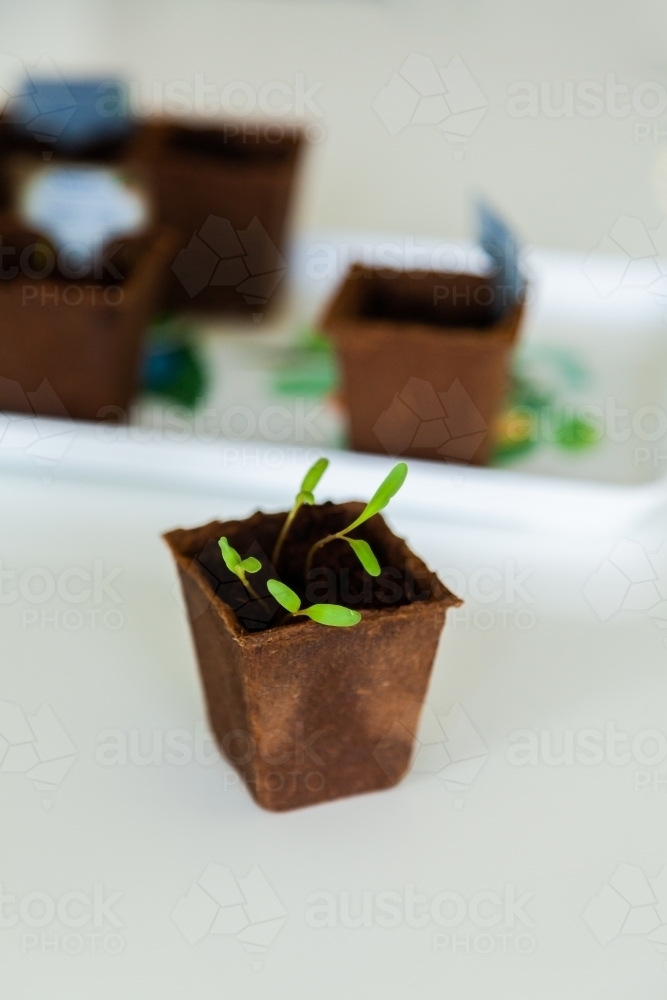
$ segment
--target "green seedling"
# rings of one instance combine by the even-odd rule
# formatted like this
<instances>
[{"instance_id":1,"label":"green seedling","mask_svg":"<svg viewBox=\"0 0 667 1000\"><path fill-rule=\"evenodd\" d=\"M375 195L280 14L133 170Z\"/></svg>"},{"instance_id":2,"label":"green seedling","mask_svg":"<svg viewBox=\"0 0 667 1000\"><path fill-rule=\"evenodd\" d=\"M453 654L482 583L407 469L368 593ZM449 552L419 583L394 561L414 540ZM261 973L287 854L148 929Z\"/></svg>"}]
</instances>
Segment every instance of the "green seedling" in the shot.
<instances>
[{"instance_id":1,"label":"green seedling","mask_svg":"<svg viewBox=\"0 0 667 1000\"><path fill-rule=\"evenodd\" d=\"M297 594L285 584L276 579L269 579L267 583L268 590L279 604L288 611L291 617L303 615L320 624L339 627L348 627L356 625L361 619L361 613L342 606L330 604L316 604L304 609L301 608L301 601Z\"/></svg>"},{"instance_id":2,"label":"green seedling","mask_svg":"<svg viewBox=\"0 0 667 1000\"><path fill-rule=\"evenodd\" d=\"M261 568L261 564L259 560L251 556L242 560L238 552L228 543L227 538L223 536L219 540L219 544L224 562L228 569L237 576L252 598L262 601L248 580L246 574L258 572Z\"/></svg>"},{"instance_id":3,"label":"green seedling","mask_svg":"<svg viewBox=\"0 0 667 1000\"><path fill-rule=\"evenodd\" d=\"M391 471L380 485L373 496L357 519L346 528L336 533L329 535L315 543L309 551L306 564L306 578L310 571L314 555L318 549L335 539L340 539L345 541L350 545L361 564L368 574L374 577L379 576L381 571L378 561L368 542L360 539L353 539L346 537L350 532L368 520L377 513L385 508L404 483L408 470L406 463L399 463Z\"/></svg>"},{"instance_id":4,"label":"green seedling","mask_svg":"<svg viewBox=\"0 0 667 1000\"><path fill-rule=\"evenodd\" d=\"M329 460L321 457L307 472L302 482L294 503L283 525L275 545L272 556L272 564L276 569L284 542L298 511L303 504L313 505L315 501L313 492L329 464Z\"/></svg>"}]
</instances>

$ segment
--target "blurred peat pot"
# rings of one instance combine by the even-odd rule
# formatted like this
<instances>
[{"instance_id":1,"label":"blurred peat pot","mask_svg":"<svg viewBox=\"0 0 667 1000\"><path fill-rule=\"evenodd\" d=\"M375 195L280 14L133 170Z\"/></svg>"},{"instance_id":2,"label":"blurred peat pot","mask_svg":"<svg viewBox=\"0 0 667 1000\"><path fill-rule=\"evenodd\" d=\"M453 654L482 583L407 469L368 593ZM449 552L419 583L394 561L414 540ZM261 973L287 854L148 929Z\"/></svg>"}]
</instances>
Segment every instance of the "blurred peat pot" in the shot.
<instances>
[{"instance_id":1,"label":"blurred peat pot","mask_svg":"<svg viewBox=\"0 0 667 1000\"><path fill-rule=\"evenodd\" d=\"M62 273L55 250L46 238L24 228L13 216L0 216L0 236L3 254L0 282L0 409L76 419L123 419L137 387L143 334L155 310L164 273L173 250L173 235L161 228L134 239L120 241L103 268L94 263L86 274L75 278Z\"/></svg>"},{"instance_id":2,"label":"blurred peat pot","mask_svg":"<svg viewBox=\"0 0 667 1000\"><path fill-rule=\"evenodd\" d=\"M487 461L493 445L493 424L506 394L510 360L523 316L524 295L513 301L493 276L429 271L403 271L354 265L329 305L319 326L332 338L339 358L352 448L359 451L482 465Z\"/></svg>"},{"instance_id":3,"label":"blurred peat pot","mask_svg":"<svg viewBox=\"0 0 667 1000\"><path fill-rule=\"evenodd\" d=\"M154 198L158 219L178 232L178 246L166 292L166 307L213 313L235 313L257 316L275 302L286 272L286 224L298 160L304 142L300 131L281 127L277 136L271 132L278 127L260 123L204 125L195 120L184 122L145 122L139 127L127 156L144 173Z\"/></svg>"},{"instance_id":4,"label":"blurred peat pot","mask_svg":"<svg viewBox=\"0 0 667 1000\"><path fill-rule=\"evenodd\" d=\"M13 156L33 157L42 162L94 163L133 173L149 191L155 223L175 229L177 240L162 304L167 308L209 313L233 313L258 318L278 300L286 270L286 238L288 215L299 159L305 143L303 131L295 125L265 121L213 122L209 119L137 118L130 113L121 81L69 81L39 80L26 82L25 92L5 107L0 122L0 188L6 188L6 166Z\"/></svg>"}]
</instances>

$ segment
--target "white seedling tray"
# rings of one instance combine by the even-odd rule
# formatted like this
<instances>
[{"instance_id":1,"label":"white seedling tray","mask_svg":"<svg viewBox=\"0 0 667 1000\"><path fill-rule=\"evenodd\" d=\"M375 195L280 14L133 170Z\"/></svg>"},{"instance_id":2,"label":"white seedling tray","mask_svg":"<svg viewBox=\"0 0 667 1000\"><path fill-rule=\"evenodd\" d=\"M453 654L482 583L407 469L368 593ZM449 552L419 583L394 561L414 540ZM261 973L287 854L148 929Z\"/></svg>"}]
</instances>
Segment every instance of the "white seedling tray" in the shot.
<instances>
[{"instance_id":1,"label":"white seedling tray","mask_svg":"<svg viewBox=\"0 0 667 1000\"><path fill-rule=\"evenodd\" d=\"M667 470L667 296L663 295L667 262L660 259L641 259L535 250L525 253L523 264L529 278L527 307L515 363L523 388L514 401L529 408L534 447L522 455L504 459L506 471L633 487L663 479ZM193 415L155 397L145 397L131 411L131 422L149 436L185 443L230 439L243 452L256 442L279 447L338 448L345 439L345 416L338 400L323 390L287 389L291 378L298 387L301 373L326 362L300 347L306 330L316 324L326 302L352 261L420 267L436 266L481 270L482 253L451 241L370 234L323 233L304 236L294 245L289 276L292 287L281 308L256 324L200 322L195 336L208 378L208 389ZM568 447L554 439L562 420L584 420L598 438L583 448ZM493 482L494 472L484 482Z\"/></svg>"},{"instance_id":2,"label":"white seedling tray","mask_svg":"<svg viewBox=\"0 0 667 1000\"><path fill-rule=\"evenodd\" d=\"M290 501L296 484L317 456L327 454L333 462L327 476L327 491L335 499L371 494L377 481L393 466L395 459L323 448L228 440L180 442L133 425L117 427L16 415L0 415L0 470L35 477L43 483L69 478L180 490L204 491L218 496L227 491L257 498L257 502L282 507ZM609 534L658 515L667 496L664 480L632 486L542 476L503 470L410 460L410 476L394 504L408 515L434 517L450 523L506 527L572 535Z\"/></svg>"},{"instance_id":3,"label":"white seedling tray","mask_svg":"<svg viewBox=\"0 0 667 1000\"><path fill-rule=\"evenodd\" d=\"M552 446L541 446L512 466L523 471L628 484L651 481L667 474L667 260L657 257L550 251L527 247L521 263L528 280L527 307L519 344L520 370L538 386L554 392L553 408L591 418L600 427L601 439L595 447L574 454ZM352 261L404 269L444 269L483 272L486 261L480 249L461 241L394 234L323 232L302 237L295 245L292 272L297 298L307 316L316 316ZM547 411L542 418L549 424L551 417Z\"/></svg>"}]
</instances>

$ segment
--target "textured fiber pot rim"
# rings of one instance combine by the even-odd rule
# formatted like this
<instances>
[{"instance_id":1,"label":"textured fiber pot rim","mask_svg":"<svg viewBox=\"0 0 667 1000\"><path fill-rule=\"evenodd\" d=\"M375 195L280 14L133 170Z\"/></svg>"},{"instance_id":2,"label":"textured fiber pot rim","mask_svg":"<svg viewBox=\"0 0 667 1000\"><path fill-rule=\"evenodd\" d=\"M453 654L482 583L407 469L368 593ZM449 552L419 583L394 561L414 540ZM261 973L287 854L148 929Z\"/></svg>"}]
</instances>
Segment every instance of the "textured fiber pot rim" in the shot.
<instances>
[{"instance_id":1,"label":"textured fiber pot rim","mask_svg":"<svg viewBox=\"0 0 667 1000\"><path fill-rule=\"evenodd\" d=\"M146 281L156 267L160 269L165 267L176 242L174 230L168 226L154 223L141 234L124 237L119 236L109 241L110 245L118 243L136 247L138 251L136 260L132 264L126 274L113 282L104 283L87 275L81 278L69 278L58 275L34 278L17 275L7 280L0 280L0 292L11 293L26 283L47 288L61 288L71 286L85 288L91 286L102 292L109 287L123 287L123 298L113 309L123 312L133 308L135 301L141 294ZM27 239L47 243L48 237L27 227L14 211L0 212L0 238L9 233L10 238ZM93 303L82 307L97 309L109 308L103 303ZM78 305L67 308L82 308Z\"/></svg>"},{"instance_id":2,"label":"textured fiber pot rim","mask_svg":"<svg viewBox=\"0 0 667 1000\"><path fill-rule=\"evenodd\" d=\"M203 533L210 529L236 524L247 523L254 518L267 517L286 517L288 512L270 513L257 511L249 517L232 521L212 521L192 529L173 529L162 536L170 549L179 569L196 580L212 606L215 607L239 645L255 646L270 643L293 643L328 628L305 617L303 621L293 622L287 627L279 625L259 631L251 632L242 625L233 609L220 598L197 564L196 557L186 554L179 543L194 530ZM459 606L464 602L450 591L418 556L412 553L404 539L395 535L378 513L378 518L388 533L398 541L407 556L413 560L415 569L428 575L431 592L427 598L396 606L379 609L369 608L361 611L362 622L389 616L402 618L414 615L418 609L427 610L435 604L443 604L447 607ZM214 538L215 531L209 530L209 537ZM359 509L366 505L359 502Z\"/></svg>"},{"instance_id":3,"label":"textured fiber pot rim","mask_svg":"<svg viewBox=\"0 0 667 1000\"><path fill-rule=\"evenodd\" d=\"M292 135L286 136L274 143L266 139L249 144L233 133L226 137L226 129L231 127L238 128L238 123L230 120L219 121L198 117L184 119L149 116L143 120L129 141L127 159L133 160L135 155L146 156L149 160L162 158L169 155L181 159L208 161L218 169L255 170L275 169L293 165L307 142L304 130L295 125ZM169 144L175 139L192 137L195 141L208 135L225 137L221 149L190 148ZM252 124L259 129L276 123L269 120L259 120ZM235 155L236 150L247 155Z\"/></svg>"},{"instance_id":4,"label":"textured fiber pot rim","mask_svg":"<svg viewBox=\"0 0 667 1000\"><path fill-rule=\"evenodd\" d=\"M353 341L359 339L359 324L365 327L363 335L365 339L373 336L380 337L390 337L414 340L424 338L431 340L455 339L457 343L464 343L480 350L488 348L489 344L504 343L511 347L515 337L515 319L523 308L523 304L519 303L495 325L485 329L473 330L467 327L455 326L437 326L411 320L369 318L361 315L343 317L329 320L326 315L318 326L328 336Z\"/></svg>"},{"instance_id":5,"label":"textured fiber pot rim","mask_svg":"<svg viewBox=\"0 0 667 1000\"><path fill-rule=\"evenodd\" d=\"M449 606L461 604L378 514L373 533L384 566L403 569L404 587L398 601L423 595L412 603L362 611L362 621L350 628L327 627L308 620L247 633L209 576L215 564L204 557L214 539L225 533L242 554L259 546L267 552L286 515L257 513L242 520L209 523L189 530L177 529L163 535L174 557L181 581L210 723L223 756L240 772L257 804L271 811L283 811L393 787L408 771L420 709L424 702L439 639ZM364 507L361 503L326 504L306 508L314 515L306 522L291 554L283 550L290 581L302 567L306 548L331 513L333 524ZM331 552L329 566L348 564L347 545ZM415 591L407 581L413 572L420 585ZM240 748L232 741L244 737Z\"/></svg>"},{"instance_id":6,"label":"textured fiber pot rim","mask_svg":"<svg viewBox=\"0 0 667 1000\"><path fill-rule=\"evenodd\" d=\"M420 319L383 317L364 314L360 308L363 289L371 288L371 283L380 281L391 281L409 277L416 282L432 279L453 282L457 279L472 279L484 283L490 279L470 272L456 272L415 269L398 270L390 267L369 266L357 263L351 265L331 296L321 315L318 326L325 334L337 337L357 337L359 324L365 327L364 336L377 335L391 335L399 337L455 338L459 342L466 341L470 344L483 348L493 341L512 343L515 339L525 302L525 295L507 308L502 315L484 327L473 327L451 323L429 323ZM358 296L347 298L345 293L352 288L362 289Z\"/></svg>"},{"instance_id":7,"label":"textured fiber pot rim","mask_svg":"<svg viewBox=\"0 0 667 1000\"><path fill-rule=\"evenodd\" d=\"M495 311L502 302L502 288L495 297L489 290L477 299L478 288L491 289L489 279L469 273L410 271L388 271L358 266L350 270L325 310L319 327L335 347L341 367L341 395L348 409L350 446L357 451L480 465L488 462L496 434L496 422L509 386L510 358L524 317L525 299L515 302L496 320Z\"/></svg>"}]
</instances>

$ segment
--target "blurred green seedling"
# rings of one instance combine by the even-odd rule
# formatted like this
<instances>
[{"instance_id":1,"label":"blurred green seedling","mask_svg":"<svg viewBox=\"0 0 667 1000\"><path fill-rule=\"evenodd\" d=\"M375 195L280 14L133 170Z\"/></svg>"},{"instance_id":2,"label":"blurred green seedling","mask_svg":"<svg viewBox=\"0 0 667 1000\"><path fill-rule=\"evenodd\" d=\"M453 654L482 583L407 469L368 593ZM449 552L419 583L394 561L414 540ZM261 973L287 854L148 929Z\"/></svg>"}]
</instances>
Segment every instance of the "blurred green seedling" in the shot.
<instances>
[{"instance_id":1,"label":"blurred green seedling","mask_svg":"<svg viewBox=\"0 0 667 1000\"><path fill-rule=\"evenodd\" d=\"M319 458L305 475L293 506L284 523L275 545L272 556L272 565L276 568L284 542L298 511L303 504L314 505L315 501L313 492L329 464L329 460L325 458Z\"/></svg>"},{"instance_id":2,"label":"blurred green seedling","mask_svg":"<svg viewBox=\"0 0 667 1000\"><path fill-rule=\"evenodd\" d=\"M342 606L331 604L316 604L304 609L301 608L301 601L297 594L285 584L276 579L269 579L267 583L268 590L279 604L288 611L291 617L303 615L320 624L338 627L348 627L356 625L361 619L361 613Z\"/></svg>"},{"instance_id":3,"label":"blurred green seedling","mask_svg":"<svg viewBox=\"0 0 667 1000\"><path fill-rule=\"evenodd\" d=\"M368 574L374 577L379 576L381 571L378 561L369 544L365 540L348 538L348 534L386 507L402 486L406 478L408 470L406 463L399 463L391 471L382 482L369 502L356 520L346 528L336 533L329 535L315 543L309 551L306 564L306 578L310 571L315 553L323 546L336 539L340 539L347 542L353 550L359 561Z\"/></svg>"},{"instance_id":4,"label":"blurred green seedling","mask_svg":"<svg viewBox=\"0 0 667 1000\"><path fill-rule=\"evenodd\" d=\"M246 574L251 573L257 573L261 568L261 564L259 560L252 556L242 559L237 551L228 543L227 538L223 536L219 540L219 544L221 551L223 560L228 569L237 576L252 598L259 600L261 599L248 580Z\"/></svg>"}]
</instances>

